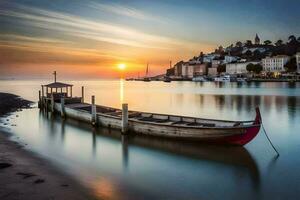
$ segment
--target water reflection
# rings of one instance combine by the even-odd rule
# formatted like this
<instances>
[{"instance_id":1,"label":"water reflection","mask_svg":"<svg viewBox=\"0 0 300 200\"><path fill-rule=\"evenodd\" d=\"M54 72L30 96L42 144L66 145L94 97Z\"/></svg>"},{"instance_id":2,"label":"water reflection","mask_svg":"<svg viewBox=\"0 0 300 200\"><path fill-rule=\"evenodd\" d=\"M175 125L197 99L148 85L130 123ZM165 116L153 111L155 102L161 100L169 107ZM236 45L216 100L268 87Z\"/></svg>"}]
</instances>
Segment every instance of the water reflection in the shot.
<instances>
[{"instance_id":1,"label":"water reflection","mask_svg":"<svg viewBox=\"0 0 300 200\"><path fill-rule=\"evenodd\" d=\"M236 172L234 173L237 177L242 176L250 177L254 189L258 188L260 184L260 175L258 167L255 161L246 148L233 146L220 146L201 144L197 143L185 142L174 140L168 140L160 138L150 137L139 135L128 135L130 136L123 135L118 131L105 128L94 128L87 124L84 124L71 119L63 120L59 116L55 116L49 120L45 115L45 120L48 120L51 125L50 128L51 129L50 133L55 130L53 124L61 124L61 134L64 135L65 130L65 126L71 126L75 128L84 130L83 134L88 134L87 137L92 137L92 157L98 157L97 152L101 151L101 147L97 150L97 140L103 140L103 137L112 139L121 143L122 147L122 152L121 152L123 171L126 172L130 171L130 147L136 146L153 151L163 152L177 156L187 159L195 159L208 162L213 165L216 164L220 164L231 168ZM53 136L49 137L54 140Z\"/></svg>"},{"instance_id":2,"label":"water reflection","mask_svg":"<svg viewBox=\"0 0 300 200\"><path fill-rule=\"evenodd\" d=\"M251 119L255 116L254 107L260 106L265 127L269 135L281 154L279 160L271 160L274 155L262 132L244 148L215 146L202 144L185 143L135 135L123 136L117 131L101 128L95 129L90 125L68 119L62 120L60 116L52 116L36 109L20 112L19 117L11 121L18 126L11 127L12 131L35 151L56 163L63 165L63 169L77 177L94 190L100 197L130 199L269 199L285 197L297 197L300 192L298 188L300 176L296 168L300 164L299 151L300 108L299 83L244 83L239 85L230 83L193 83L189 82L155 83L113 81L100 82L86 83L86 97L93 95L98 96L97 103L109 106L118 107L123 102L129 103L129 109L211 118L245 120ZM83 85L78 82L74 85Z\"/></svg>"}]
</instances>

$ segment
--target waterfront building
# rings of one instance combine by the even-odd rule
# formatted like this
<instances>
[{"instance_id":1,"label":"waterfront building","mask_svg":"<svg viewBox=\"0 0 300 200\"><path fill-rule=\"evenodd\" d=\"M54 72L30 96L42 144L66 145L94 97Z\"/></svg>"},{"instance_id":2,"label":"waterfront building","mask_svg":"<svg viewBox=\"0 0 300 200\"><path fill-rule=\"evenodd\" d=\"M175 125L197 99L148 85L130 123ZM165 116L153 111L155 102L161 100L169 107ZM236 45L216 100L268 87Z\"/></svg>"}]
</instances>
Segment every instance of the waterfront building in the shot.
<instances>
[{"instance_id":1,"label":"waterfront building","mask_svg":"<svg viewBox=\"0 0 300 200\"><path fill-rule=\"evenodd\" d=\"M237 62L235 63L230 63L226 64L226 73L231 74L244 74L248 73L247 69L247 65L251 63L254 64L259 64L259 62Z\"/></svg>"},{"instance_id":2,"label":"waterfront building","mask_svg":"<svg viewBox=\"0 0 300 200\"><path fill-rule=\"evenodd\" d=\"M217 69L218 68L208 68L208 75L211 76L216 76L218 74Z\"/></svg>"},{"instance_id":3,"label":"waterfront building","mask_svg":"<svg viewBox=\"0 0 300 200\"><path fill-rule=\"evenodd\" d=\"M194 65L194 74L192 75L196 76L207 75L207 67L208 67L206 63L201 63L203 64L198 64Z\"/></svg>"},{"instance_id":4,"label":"waterfront building","mask_svg":"<svg viewBox=\"0 0 300 200\"><path fill-rule=\"evenodd\" d=\"M271 57L267 57L263 59L262 60L263 71L268 72L272 72L279 73L285 71L284 65L290 60L290 57L285 55L277 55L279 56Z\"/></svg>"},{"instance_id":5,"label":"waterfront building","mask_svg":"<svg viewBox=\"0 0 300 200\"><path fill-rule=\"evenodd\" d=\"M189 62L185 62L182 66L182 77L187 78L193 78L194 72L194 65L190 65Z\"/></svg>"},{"instance_id":6,"label":"waterfront building","mask_svg":"<svg viewBox=\"0 0 300 200\"><path fill-rule=\"evenodd\" d=\"M183 61L179 62L174 66L174 75L178 77L182 76L182 67L184 63Z\"/></svg>"},{"instance_id":7,"label":"waterfront building","mask_svg":"<svg viewBox=\"0 0 300 200\"><path fill-rule=\"evenodd\" d=\"M299 51L296 55L297 71L299 74L300 72L300 53Z\"/></svg>"}]
</instances>

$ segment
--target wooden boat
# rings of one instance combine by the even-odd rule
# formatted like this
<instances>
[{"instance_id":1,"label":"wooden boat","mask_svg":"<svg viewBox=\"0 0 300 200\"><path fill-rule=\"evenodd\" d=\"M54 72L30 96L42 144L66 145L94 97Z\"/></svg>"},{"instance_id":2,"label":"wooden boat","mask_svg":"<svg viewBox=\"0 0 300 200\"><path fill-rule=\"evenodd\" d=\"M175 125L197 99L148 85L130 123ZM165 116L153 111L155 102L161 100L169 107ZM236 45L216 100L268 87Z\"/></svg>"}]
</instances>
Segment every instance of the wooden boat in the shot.
<instances>
[{"instance_id":1,"label":"wooden boat","mask_svg":"<svg viewBox=\"0 0 300 200\"><path fill-rule=\"evenodd\" d=\"M137 134L141 134L153 136L184 140L209 142L221 144L244 145L251 141L259 132L261 124L261 117L259 108L256 108L256 116L254 120L250 121L233 121L209 119L198 118L182 116L170 115L151 113L132 111L128 111L128 131L133 132ZM122 110L114 108L102 106L96 106L96 125L122 130ZM90 104L76 103L66 104L64 109L65 116L88 122L91 122L92 117ZM54 110L61 113L61 107L60 103L55 103Z\"/></svg>"},{"instance_id":2,"label":"wooden boat","mask_svg":"<svg viewBox=\"0 0 300 200\"><path fill-rule=\"evenodd\" d=\"M251 121L233 121L209 119L172 115L152 113L133 111L128 111L126 129L130 132L152 136L183 140L202 141L223 144L244 145L251 141L259 132L261 125L261 115L258 107L257 106L255 119ZM51 111L60 113L63 117L68 117L110 128L122 130L124 127L122 121L122 110L114 108L83 103L83 97L72 97L72 85L56 82L56 74L55 77L55 82L47 85L42 85L42 92L39 97L39 107L47 110L49 107ZM44 87L45 89L46 93L44 96Z\"/></svg>"}]
</instances>

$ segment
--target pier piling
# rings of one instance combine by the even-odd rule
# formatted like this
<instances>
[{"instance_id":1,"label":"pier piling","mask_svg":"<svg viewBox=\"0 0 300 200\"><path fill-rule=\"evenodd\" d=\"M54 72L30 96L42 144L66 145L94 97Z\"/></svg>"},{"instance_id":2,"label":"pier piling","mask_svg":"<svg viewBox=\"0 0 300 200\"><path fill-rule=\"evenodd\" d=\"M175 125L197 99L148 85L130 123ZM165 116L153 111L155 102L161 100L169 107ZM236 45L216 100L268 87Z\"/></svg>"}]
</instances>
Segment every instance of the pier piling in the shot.
<instances>
[{"instance_id":1,"label":"pier piling","mask_svg":"<svg viewBox=\"0 0 300 200\"><path fill-rule=\"evenodd\" d=\"M51 112L54 112L54 96L52 92L51 97Z\"/></svg>"},{"instance_id":2,"label":"pier piling","mask_svg":"<svg viewBox=\"0 0 300 200\"><path fill-rule=\"evenodd\" d=\"M39 95L38 108L41 108L41 91L39 89Z\"/></svg>"},{"instance_id":3,"label":"pier piling","mask_svg":"<svg viewBox=\"0 0 300 200\"><path fill-rule=\"evenodd\" d=\"M125 134L127 133L128 129L128 105L127 103L123 103L122 106L122 133Z\"/></svg>"},{"instance_id":4,"label":"pier piling","mask_svg":"<svg viewBox=\"0 0 300 200\"><path fill-rule=\"evenodd\" d=\"M93 94L92 99L91 111L92 115L92 125L94 125L95 126L97 122L96 109L95 101L95 97Z\"/></svg>"},{"instance_id":5,"label":"pier piling","mask_svg":"<svg viewBox=\"0 0 300 200\"><path fill-rule=\"evenodd\" d=\"M83 85L81 89L82 89L81 92L82 94L81 97L82 95L81 99L81 103L84 103L84 87Z\"/></svg>"},{"instance_id":6,"label":"pier piling","mask_svg":"<svg viewBox=\"0 0 300 200\"><path fill-rule=\"evenodd\" d=\"M65 99L63 98L61 98L61 117L64 118L65 118Z\"/></svg>"}]
</instances>

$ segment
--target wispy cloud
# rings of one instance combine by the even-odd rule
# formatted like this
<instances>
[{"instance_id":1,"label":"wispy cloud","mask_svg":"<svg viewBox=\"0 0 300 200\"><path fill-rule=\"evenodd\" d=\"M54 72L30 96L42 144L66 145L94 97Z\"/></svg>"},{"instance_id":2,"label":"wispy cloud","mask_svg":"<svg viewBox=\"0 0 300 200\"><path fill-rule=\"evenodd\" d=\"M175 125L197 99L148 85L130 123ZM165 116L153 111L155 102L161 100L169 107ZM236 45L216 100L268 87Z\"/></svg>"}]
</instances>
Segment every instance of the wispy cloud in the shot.
<instances>
[{"instance_id":1,"label":"wispy cloud","mask_svg":"<svg viewBox=\"0 0 300 200\"><path fill-rule=\"evenodd\" d=\"M90 7L96 9L100 11L109 13L113 14L118 15L129 17L141 20L148 20L159 21L158 17L151 15L135 8L121 5L113 3L107 3L100 2L102 3L92 1L87 5Z\"/></svg>"},{"instance_id":2,"label":"wispy cloud","mask_svg":"<svg viewBox=\"0 0 300 200\"><path fill-rule=\"evenodd\" d=\"M53 11L21 5L17 5L15 10L8 10L0 9L0 15L19 19L24 24L30 27L33 27L45 29L87 39L103 42L107 42L120 45L124 45L134 47L146 48L167 49L171 50L179 46L195 46L195 44L168 37L146 33L130 28L101 21L96 21L79 16Z\"/></svg>"}]
</instances>

